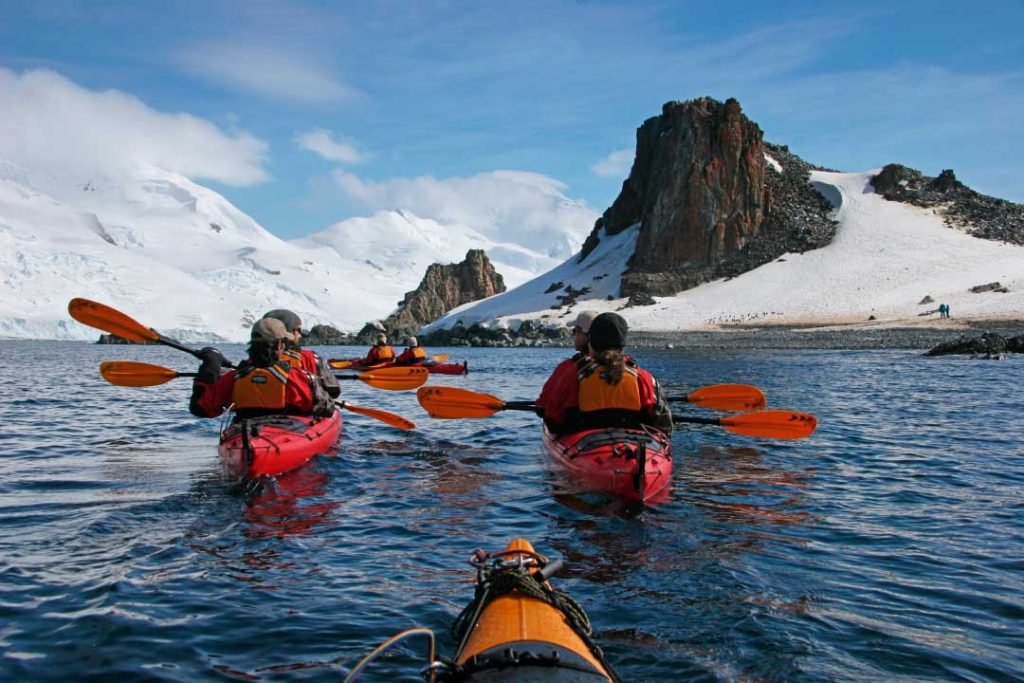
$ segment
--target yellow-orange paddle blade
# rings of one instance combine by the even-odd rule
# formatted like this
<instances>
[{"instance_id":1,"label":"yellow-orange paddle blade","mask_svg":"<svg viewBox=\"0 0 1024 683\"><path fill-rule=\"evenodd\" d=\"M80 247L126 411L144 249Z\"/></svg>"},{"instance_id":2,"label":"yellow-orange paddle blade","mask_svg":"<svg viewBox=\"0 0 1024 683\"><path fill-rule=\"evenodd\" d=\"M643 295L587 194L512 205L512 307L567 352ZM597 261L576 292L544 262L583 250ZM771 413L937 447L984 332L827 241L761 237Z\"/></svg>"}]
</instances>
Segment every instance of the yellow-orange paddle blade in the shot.
<instances>
[{"instance_id":1,"label":"yellow-orange paddle blade","mask_svg":"<svg viewBox=\"0 0 1024 683\"><path fill-rule=\"evenodd\" d=\"M475 392L455 387L439 386L424 386L417 391L417 398L420 404L431 417L446 419L469 418L480 418L489 417L500 411L505 409L505 402L496 396Z\"/></svg>"},{"instance_id":2,"label":"yellow-orange paddle blade","mask_svg":"<svg viewBox=\"0 0 1024 683\"><path fill-rule=\"evenodd\" d=\"M705 418L673 415L673 422L681 423L706 424L720 426L731 432L748 436L767 438L792 439L806 438L816 430L817 418L812 414L781 410L771 410L737 415L720 418Z\"/></svg>"},{"instance_id":3,"label":"yellow-orange paddle blade","mask_svg":"<svg viewBox=\"0 0 1024 683\"><path fill-rule=\"evenodd\" d=\"M130 387L144 387L160 385L181 376L194 376L196 373L180 373L165 367L134 361L107 361L100 364L100 374L105 380L114 385Z\"/></svg>"},{"instance_id":4,"label":"yellow-orange paddle blade","mask_svg":"<svg viewBox=\"0 0 1024 683\"><path fill-rule=\"evenodd\" d=\"M436 355L430 358L431 361L440 362L446 361L450 358L448 354L442 354Z\"/></svg>"},{"instance_id":5,"label":"yellow-orange paddle blade","mask_svg":"<svg viewBox=\"0 0 1024 683\"><path fill-rule=\"evenodd\" d=\"M82 298L74 298L69 303L68 310L72 318L81 323L137 343L152 342L159 342L159 334L152 329L148 328L121 312L100 303Z\"/></svg>"},{"instance_id":6,"label":"yellow-orange paddle blade","mask_svg":"<svg viewBox=\"0 0 1024 683\"><path fill-rule=\"evenodd\" d=\"M338 380L359 380L375 388L384 390L399 391L416 389L425 384L429 377L429 369L422 367L387 367L351 375L337 375Z\"/></svg>"},{"instance_id":7,"label":"yellow-orange paddle blade","mask_svg":"<svg viewBox=\"0 0 1024 683\"><path fill-rule=\"evenodd\" d=\"M353 364L354 360L328 359L328 365L333 369L347 369Z\"/></svg>"},{"instance_id":8,"label":"yellow-orange paddle blade","mask_svg":"<svg viewBox=\"0 0 1024 683\"><path fill-rule=\"evenodd\" d=\"M760 410L766 407L766 398L762 391L754 386L746 384L718 384L701 387L682 398L685 402L712 409L729 411Z\"/></svg>"},{"instance_id":9,"label":"yellow-orange paddle blade","mask_svg":"<svg viewBox=\"0 0 1024 683\"><path fill-rule=\"evenodd\" d=\"M399 429L406 430L410 430L415 428L415 424L411 421L403 417L393 413L379 409L367 408L353 405L343 401L336 401L336 404L341 408L351 412L373 418Z\"/></svg>"}]
</instances>

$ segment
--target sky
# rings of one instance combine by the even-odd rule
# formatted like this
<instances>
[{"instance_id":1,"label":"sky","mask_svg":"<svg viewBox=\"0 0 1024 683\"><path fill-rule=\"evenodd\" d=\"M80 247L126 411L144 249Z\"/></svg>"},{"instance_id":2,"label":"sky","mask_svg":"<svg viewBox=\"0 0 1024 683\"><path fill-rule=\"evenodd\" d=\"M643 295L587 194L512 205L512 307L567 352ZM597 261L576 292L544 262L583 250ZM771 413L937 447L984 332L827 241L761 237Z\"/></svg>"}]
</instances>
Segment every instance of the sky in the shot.
<instances>
[{"instance_id":1,"label":"sky","mask_svg":"<svg viewBox=\"0 0 1024 683\"><path fill-rule=\"evenodd\" d=\"M345 218L410 207L428 219L451 214L471 224L531 201L554 212L551 189L599 214L615 199L632 163L636 129L668 100L735 97L772 142L783 144L811 163L854 173L897 161L934 176L947 167L976 190L1022 203L1024 192L1024 2L743 2L461 1L364 3L188 0L167 3L0 0L0 160L32 167L87 173L116 173L143 163L174 170L220 192L272 232L287 239L305 236Z\"/></svg>"}]
</instances>

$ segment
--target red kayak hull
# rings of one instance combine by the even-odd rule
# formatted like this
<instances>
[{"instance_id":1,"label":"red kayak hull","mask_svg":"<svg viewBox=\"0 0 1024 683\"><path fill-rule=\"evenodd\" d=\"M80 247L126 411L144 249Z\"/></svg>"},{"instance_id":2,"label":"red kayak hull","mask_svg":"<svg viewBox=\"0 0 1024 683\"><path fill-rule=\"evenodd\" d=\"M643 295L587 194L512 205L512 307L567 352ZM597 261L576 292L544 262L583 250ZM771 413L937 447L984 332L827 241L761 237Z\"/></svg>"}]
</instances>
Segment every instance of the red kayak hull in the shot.
<instances>
[{"instance_id":1,"label":"red kayak hull","mask_svg":"<svg viewBox=\"0 0 1024 683\"><path fill-rule=\"evenodd\" d=\"M434 363L432 364L426 363L418 364L427 368L430 374L462 375L468 373L468 361L461 363Z\"/></svg>"},{"instance_id":2,"label":"red kayak hull","mask_svg":"<svg viewBox=\"0 0 1024 683\"><path fill-rule=\"evenodd\" d=\"M672 475L672 449L670 437L655 429L633 429L617 428L595 429L564 435L555 435L545 427L543 431L543 440L547 453L558 465L589 486L596 490L634 501L654 503L667 499ZM644 460L643 477L638 477L638 460Z\"/></svg>"},{"instance_id":3,"label":"red kayak hull","mask_svg":"<svg viewBox=\"0 0 1024 683\"><path fill-rule=\"evenodd\" d=\"M398 367L417 367L421 366L426 367L431 374L462 375L468 373L468 362L458 363L421 362L400 366ZM363 371L372 370L390 367L396 367L395 363L387 361L370 364L362 364L359 359L349 361L350 365L343 368L355 371ZM330 359L329 363L341 361L341 359Z\"/></svg>"},{"instance_id":4,"label":"red kayak hull","mask_svg":"<svg viewBox=\"0 0 1024 683\"><path fill-rule=\"evenodd\" d=\"M289 415L268 416L244 420L249 426L248 439L243 436L242 421L233 422L222 431L219 449L222 465L230 475L243 478L278 475L301 466L317 454L330 450L338 441L342 427L341 412L337 410L329 417Z\"/></svg>"}]
</instances>

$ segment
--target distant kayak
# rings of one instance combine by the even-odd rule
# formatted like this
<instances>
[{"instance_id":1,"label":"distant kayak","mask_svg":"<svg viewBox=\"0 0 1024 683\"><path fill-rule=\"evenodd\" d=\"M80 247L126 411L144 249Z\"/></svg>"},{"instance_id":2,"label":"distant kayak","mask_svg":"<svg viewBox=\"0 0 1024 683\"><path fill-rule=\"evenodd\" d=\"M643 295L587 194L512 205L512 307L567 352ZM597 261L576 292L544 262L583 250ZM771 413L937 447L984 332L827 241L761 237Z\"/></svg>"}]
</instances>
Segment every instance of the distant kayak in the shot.
<instances>
[{"instance_id":1,"label":"distant kayak","mask_svg":"<svg viewBox=\"0 0 1024 683\"><path fill-rule=\"evenodd\" d=\"M426 361L407 365L397 366L393 361L387 361L370 364L363 364L361 359L329 359L328 364L333 369L349 369L355 371L363 371L391 367L426 367L431 374L463 375L468 373L468 360L461 363L445 363Z\"/></svg>"},{"instance_id":2,"label":"distant kayak","mask_svg":"<svg viewBox=\"0 0 1024 683\"><path fill-rule=\"evenodd\" d=\"M342 420L340 411L336 410L330 417L323 417L292 415L275 415L237 420L225 427L221 433L219 449L223 467L232 476L250 479L266 475L277 475L299 467L316 455L330 450L337 442L341 432Z\"/></svg>"},{"instance_id":3,"label":"distant kayak","mask_svg":"<svg viewBox=\"0 0 1024 683\"><path fill-rule=\"evenodd\" d=\"M555 435L545 427L543 431L543 441L547 452L558 465L595 489L631 500L648 503L659 502L667 498L672 470L672 449L670 437L655 429L638 429L612 428L588 430L566 435Z\"/></svg>"}]
</instances>

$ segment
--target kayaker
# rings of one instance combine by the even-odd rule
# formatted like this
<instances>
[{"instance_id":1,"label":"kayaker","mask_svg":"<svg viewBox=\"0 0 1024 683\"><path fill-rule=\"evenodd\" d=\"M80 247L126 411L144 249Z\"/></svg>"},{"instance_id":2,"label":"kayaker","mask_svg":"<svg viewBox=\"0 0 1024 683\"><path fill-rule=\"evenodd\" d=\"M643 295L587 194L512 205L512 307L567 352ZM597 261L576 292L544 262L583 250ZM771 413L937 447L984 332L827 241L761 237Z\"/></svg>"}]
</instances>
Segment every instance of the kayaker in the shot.
<instances>
[{"instance_id":1,"label":"kayaker","mask_svg":"<svg viewBox=\"0 0 1024 683\"><path fill-rule=\"evenodd\" d=\"M301 367L293 366L281 361L281 357L291 336L282 322L273 318L265 318L256 322L251 331L248 358L240 363L237 369L220 372L226 360L216 348L208 347L200 350L199 355L203 361L195 378L189 412L200 417L218 417L229 406L234 405L236 416L242 418L281 413L331 415L335 408L332 400L313 376Z\"/></svg>"},{"instance_id":2,"label":"kayaker","mask_svg":"<svg viewBox=\"0 0 1024 683\"><path fill-rule=\"evenodd\" d=\"M577 353L570 358L563 361L558 365L543 386L541 396L548 394L553 388L549 386L553 381L564 373L570 372L569 368L575 368L575 365L583 355L589 353L589 332L591 324L598 313L592 310L581 311L569 326L573 337L574 348Z\"/></svg>"},{"instance_id":3,"label":"kayaker","mask_svg":"<svg viewBox=\"0 0 1024 683\"><path fill-rule=\"evenodd\" d=\"M672 430L671 412L656 379L648 372L639 368L635 361L622 353L629 330L626 321L616 313L602 313L594 318L589 327L588 355L581 353L573 363L561 363L546 383L536 403L549 429L556 433L568 433L590 428L651 426L669 434Z\"/></svg>"},{"instance_id":4,"label":"kayaker","mask_svg":"<svg viewBox=\"0 0 1024 683\"><path fill-rule=\"evenodd\" d=\"M341 392L340 385L337 379L320 357L310 349L301 349L302 331L302 320L296 313L287 309L275 309L264 314L263 319L272 318L281 321L285 326L290 335L286 349L282 355L283 359L297 361L299 365L321 382L323 388L331 398L338 398Z\"/></svg>"},{"instance_id":5,"label":"kayaker","mask_svg":"<svg viewBox=\"0 0 1024 683\"><path fill-rule=\"evenodd\" d=\"M395 359L395 365L414 365L422 363L426 360L426 350L419 346L417 338L413 336L408 336L405 342L406 347L402 353Z\"/></svg>"},{"instance_id":6,"label":"kayaker","mask_svg":"<svg viewBox=\"0 0 1024 683\"><path fill-rule=\"evenodd\" d=\"M395 358L395 354L393 349L387 342L387 337L383 332L376 336L374 345L369 351L366 357L360 361L360 365L369 365L386 362L392 362Z\"/></svg>"}]
</instances>

